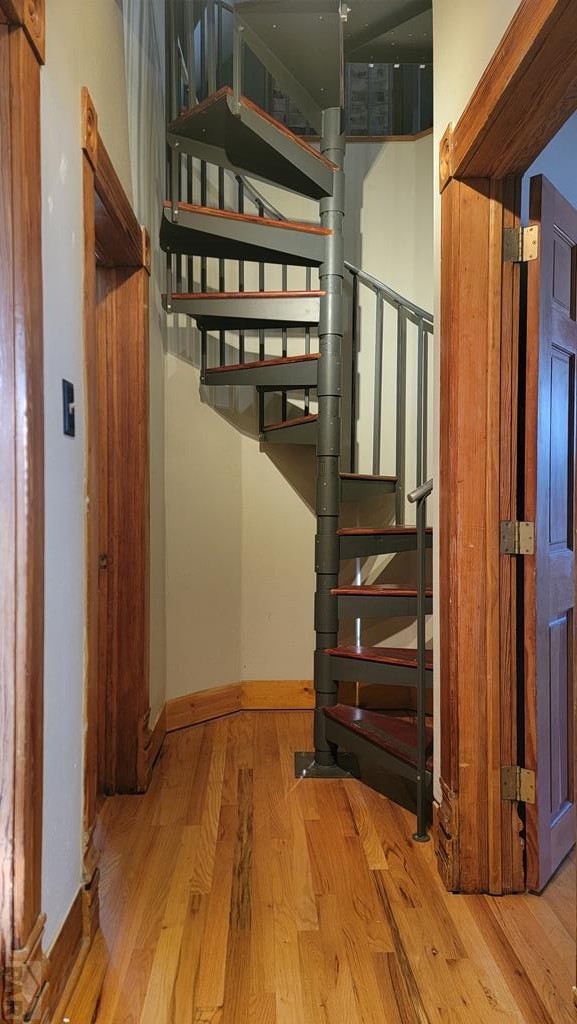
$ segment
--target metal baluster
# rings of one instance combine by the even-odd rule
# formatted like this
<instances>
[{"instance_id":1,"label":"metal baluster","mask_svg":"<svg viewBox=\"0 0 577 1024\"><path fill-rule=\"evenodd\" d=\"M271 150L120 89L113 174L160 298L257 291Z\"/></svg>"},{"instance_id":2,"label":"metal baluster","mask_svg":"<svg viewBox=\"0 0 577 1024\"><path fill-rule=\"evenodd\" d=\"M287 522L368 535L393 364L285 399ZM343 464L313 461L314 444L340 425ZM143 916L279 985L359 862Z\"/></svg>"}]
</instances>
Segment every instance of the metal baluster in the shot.
<instances>
[{"instance_id":1,"label":"metal baluster","mask_svg":"<svg viewBox=\"0 0 577 1024\"><path fill-rule=\"evenodd\" d=\"M429 353L429 332L424 328L423 349L423 417L422 431L423 435L422 448L422 479L427 480L428 456L428 377Z\"/></svg>"},{"instance_id":2,"label":"metal baluster","mask_svg":"<svg viewBox=\"0 0 577 1024\"><path fill-rule=\"evenodd\" d=\"M358 275L353 275L352 300L351 367L350 426L350 473L357 473L357 413L358 391L358 354L359 302L359 286Z\"/></svg>"},{"instance_id":3,"label":"metal baluster","mask_svg":"<svg viewBox=\"0 0 577 1024\"><path fill-rule=\"evenodd\" d=\"M208 60L208 94L211 95L217 91L217 63L216 40L215 11L215 0L207 0L207 6L206 10L207 20L207 38Z\"/></svg>"},{"instance_id":4,"label":"metal baluster","mask_svg":"<svg viewBox=\"0 0 577 1024\"><path fill-rule=\"evenodd\" d=\"M218 205L220 210L223 210L225 205L225 173L223 167L218 167ZM225 365L226 361L226 332L222 330L219 333L219 342L220 366ZM219 292L222 293L226 290L226 282L225 259L219 258Z\"/></svg>"},{"instance_id":5,"label":"metal baluster","mask_svg":"<svg viewBox=\"0 0 577 1024\"><path fill-rule=\"evenodd\" d=\"M288 411L288 399L287 392L285 389L282 393L281 417L282 421L287 419ZM283 327L282 332L282 357L286 358L288 354L288 333L286 327ZM285 293L288 289L288 269L286 265L282 267L282 289Z\"/></svg>"},{"instance_id":6,"label":"metal baluster","mask_svg":"<svg viewBox=\"0 0 577 1024\"><path fill-rule=\"evenodd\" d=\"M220 88L223 84L223 66L224 62L223 53L223 7L222 0L218 0L217 7L217 67L216 71L217 79L217 88Z\"/></svg>"},{"instance_id":7,"label":"metal baluster","mask_svg":"<svg viewBox=\"0 0 577 1024\"><path fill-rule=\"evenodd\" d=\"M419 487L423 482L423 434L424 430L423 419L424 404L423 383L424 343L424 336L423 321L419 319L418 328L418 357L417 380L417 449L416 486Z\"/></svg>"},{"instance_id":8,"label":"metal baluster","mask_svg":"<svg viewBox=\"0 0 577 1024\"><path fill-rule=\"evenodd\" d=\"M406 344L407 322L403 309L399 307L397 325L397 389L396 412L396 473L397 479L395 520L397 525L403 525L405 521L406 458L406 414L407 392L407 348Z\"/></svg>"},{"instance_id":9,"label":"metal baluster","mask_svg":"<svg viewBox=\"0 0 577 1024\"><path fill-rule=\"evenodd\" d=\"M259 411L259 417L260 433L264 431L265 409L265 392L260 388L258 393ZM259 361L265 360L265 330L259 329ZM259 292L265 291L265 265L262 261L259 265ZM261 202L257 204L259 217L264 218L264 208Z\"/></svg>"},{"instance_id":10,"label":"metal baluster","mask_svg":"<svg viewBox=\"0 0 577 1024\"><path fill-rule=\"evenodd\" d=\"M245 208L244 203L244 184L241 178L238 182L238 209L239 213L244 213ZM239 362L244 365L245 359L245 333L242 329L239 333ZM245 292L245 268L244 261L239 260L238 266L239 270L239 292Z\"/></svg>"},{"instance_id":11,"label":"metal baluster","mask_svg":"<svg viewBox=\"0 0 577 1024\"><path fill-rule=\"evenodd\" d=\"M384 304L383 296L379 293L376 300L375 357L374 413L373 428L373 474L377 476L380 472L381 454L382 401L383 348Z\"/></svg>"},{"instance_id":12,"label":"metal baluster","mask_svg":"<svg viewBox=\"0 0 577 1024\"><path fill-rule=\"evenodd\" d=\"M434 483L430 480L416 489L409 496L410 501L417 504L417 548L418 570L417 595L417 774L417 829L413 836L414 841L427 842L430 838L427 832L429 812L426 745L426 502Z\"/></svg>"},{"instance_id":13,"label":"metal baluster","mask_svg":"<svg viewBox=\"0 0 577 1024\"><path fill-rule=\"evenodd\" d=\"M311 349L311 331L308 326L305 330L305 354L309 356ZM310 411L310 389L306 388L304 394L304 415L309 415ZM310 267L306 267L306 290L310 291L312 287L312 271Z\"/></svg>"},{"instance_id":14,"label":"metal baluster","mask_svg":"<svg viewBox=\"0 0 577 1024\"><path fill-rule=\"evenodd\" d=\"M200 167L201 173L200 192L201 190L201 205L206 207L207 201L207 165L205 161L201 161ZM205 329L201 329L201 341L202 375L206 372L207 366L208 333ZM207 259L204 255L201 259L201 280L200 287L201 293L206 293L207 289Z\"/></svg>"}]
</instances>

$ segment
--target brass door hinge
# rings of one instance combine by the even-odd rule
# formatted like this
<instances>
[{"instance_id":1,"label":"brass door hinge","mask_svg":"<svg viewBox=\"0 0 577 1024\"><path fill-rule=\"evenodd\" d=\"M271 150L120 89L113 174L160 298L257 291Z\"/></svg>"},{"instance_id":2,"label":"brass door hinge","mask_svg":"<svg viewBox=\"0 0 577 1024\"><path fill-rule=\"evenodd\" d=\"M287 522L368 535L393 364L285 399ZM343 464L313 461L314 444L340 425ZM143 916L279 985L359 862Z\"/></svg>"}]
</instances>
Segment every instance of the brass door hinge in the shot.
<instances>
[{"instance_id":1,"label":"brass door hinge","mask_svg":"<svg viewBox=\"0 0 577 1024\"><path fill-rule=\"evenodd\" d=\"M500 525L500 550L502 554L519 555L533 555L535 552L535 524L531 522L521 521L502 521Z\"/></svg>"},{"instance_id":2,"label":"brass door hinge","mask_svg":"<svg viewBox=\"0 0 577 1024\"><path fill-rule=\"evenodd\" d=\"M503 261L516 263L529 262L537 259L539 251L539 228L537 224L526 228L505 228L503 234Z\"/></svg>"},{"instance_id":3,"label":"brass door hinge","mask_svg":"<svg viewBox=\"0 0 577 1024\"><path fill-rule=\"evenodd\" d=\"M535 772L531 770L522 768L513 764L512 766L501 766L501 796L503 800L523 802L533 804L535 803Z\"/></svg>"}]
</instances>

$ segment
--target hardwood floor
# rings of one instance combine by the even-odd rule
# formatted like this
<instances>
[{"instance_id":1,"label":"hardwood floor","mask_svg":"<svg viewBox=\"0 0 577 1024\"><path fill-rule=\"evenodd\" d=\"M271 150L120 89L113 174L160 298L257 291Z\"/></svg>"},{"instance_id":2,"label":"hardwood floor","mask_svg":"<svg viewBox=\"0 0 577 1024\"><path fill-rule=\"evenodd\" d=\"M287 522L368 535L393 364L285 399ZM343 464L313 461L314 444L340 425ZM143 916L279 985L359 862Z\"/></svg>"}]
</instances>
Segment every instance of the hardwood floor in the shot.
<instances>
[{"instance_id":1,"label":"hardwood floor","mask_svg":"<svg viewBox=\"0 0 577 1024\"><path fill-rule=\"evenodd\" d=\"M117 797L106 802L102 826L101 932L88 958L76 994L64 1014L72 1024L439 1024L521 1023L552 1024L575 1021L572 993L575 964L575 868L572 856L542 896L466 897L447 895L437 875L432 847L411 842L412 817L357 782L296 781L293 777L293 752L310 746L310 713L246 713L168 735L149 792L143 797Z\"/></svg>"}]
</instances>

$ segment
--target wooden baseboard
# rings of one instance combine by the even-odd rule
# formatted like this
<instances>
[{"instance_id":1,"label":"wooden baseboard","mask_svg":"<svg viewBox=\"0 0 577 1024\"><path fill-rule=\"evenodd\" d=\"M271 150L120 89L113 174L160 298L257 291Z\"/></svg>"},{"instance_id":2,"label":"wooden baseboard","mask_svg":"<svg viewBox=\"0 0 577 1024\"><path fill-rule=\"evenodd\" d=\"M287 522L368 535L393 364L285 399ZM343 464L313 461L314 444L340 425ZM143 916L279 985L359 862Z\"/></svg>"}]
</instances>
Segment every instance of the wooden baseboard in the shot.
<instances>
[{"instance_id":1,"label":"wooden baseboard","mask_svg":"<svg viewBox=\"0 0 577 1024\"><path fill-rule=\"evenodd\" d=\"M314 684L308 680L285 680L271 681L251 680L222 687L209 689L171 700L166 704L166 731L170 732L217 718L237 713L244 710L308 710L314 707Z\"/></svg>"},{"instance_id":2,"label":"wooden baseboard","mask_svg":"<svg viewBox=\"0 0 577 1024\"><path fill-rule=\"evenodd\" d=\"M80 889L60 930L48 954L48 971L49 992L48 1001L49 1011L48 1020L57 1024L62 1020L78 983L87 957L99 930L99 872L97 868L89 884Z\"/></svg>"},{"instance_id":3,"label":"wooden baseboard","mask_svg":"<svg viewBox=\"0 0 577 1024\"><path fill-rule=\"evenodd\" d=\"M166 733L166 704L162 709L155 725L151 731L149 727L150 713L149 709L139 731L138 768L138 792L146 792L150 783L154 766L160 752Z\"/></svg>"},{"instance_id":4,"label":"wooden baseboard","mask_svg":"<svg viewBox=\"0 0 577 1024\"><path fill-rule=\"evenodd\" d=\"M90 942L85 937L83 908L84 890L80 889L61 928L48 953L48 975L50 987L49 994L50 1020L57 1020L56 1010L59 1005L67 999L78 977L87 955Z\"/></svg>"},{"instance_id":5,"label":"wooden baseboard","mask_svg":"<svg viewBox=\"0 0 577 1024\"><path fill-rule=\"evenodd\" d=\"M22 947L12 950L5 972L4 983L4 1006L0 1008L0 1016L14 1024L24 1024L28 1021L34 1021L38 1024L49 1024L49 997L50 987L48 977L49 972L48 961L42 950L42 944L46 918L45 914L40 913L26 942Z\"/></svg>"}]
</instances>

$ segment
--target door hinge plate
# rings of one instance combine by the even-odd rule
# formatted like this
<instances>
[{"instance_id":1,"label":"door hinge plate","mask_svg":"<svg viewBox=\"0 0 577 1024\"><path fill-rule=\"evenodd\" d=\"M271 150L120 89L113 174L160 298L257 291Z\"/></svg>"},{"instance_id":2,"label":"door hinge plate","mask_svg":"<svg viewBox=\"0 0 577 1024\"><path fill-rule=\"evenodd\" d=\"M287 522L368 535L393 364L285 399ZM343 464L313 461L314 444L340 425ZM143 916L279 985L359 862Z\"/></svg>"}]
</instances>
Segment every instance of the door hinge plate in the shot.
<instances>
[{"instance_id":1,"label":"door hinge plate","mask_svg":"<svg viewBox=\"0 0 577 1024\"><path fill-rule=\"evenodd\" d=\"M500 525L500 550L502 554L517 555L533 555L535 552L535 524L531 522L521 521L502 521Z\"/></svg>"},{"instance_id":2,"label":"door hinge plate","mask_svg":"<svg viewBox=\"0 0 577 1024\"><path fill-rule=\"evenodd\" d=\"M526 228L505 228L503 235L503 257L505 262L519 263L532 261L538 259L539 247L539 228L537 224Z\"/></svg>"},{"instance_id":3,"label":"door hinge plate","mask_svg":"<svg viewBox=\"0 0 577 1024\"><path fill-rule=\"evenodd\" d=\"M503 800L522 802L533 804L535 803L535 771L522 768L513 764L512 766L501 766L501 796Z\"/></svg>"}]
</instances>

